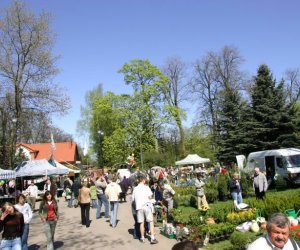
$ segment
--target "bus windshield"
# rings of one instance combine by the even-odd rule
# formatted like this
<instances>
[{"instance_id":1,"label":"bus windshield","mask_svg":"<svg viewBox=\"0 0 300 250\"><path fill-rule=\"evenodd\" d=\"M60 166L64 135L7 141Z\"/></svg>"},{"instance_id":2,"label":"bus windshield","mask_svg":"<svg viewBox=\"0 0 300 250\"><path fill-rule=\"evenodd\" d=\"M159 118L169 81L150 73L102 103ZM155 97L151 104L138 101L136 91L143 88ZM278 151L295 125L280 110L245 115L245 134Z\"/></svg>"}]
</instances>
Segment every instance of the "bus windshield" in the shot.
<instances>
[{"instance_id":1,"label":"bus windshield","mask_svg":"<svg viewBox=\"0 0 300 250\"><path fill-rule=\"evenodd\" d=\"M292 167L300 167L300 155L293 155L288 157L287 156L289 163L290 163Z\"/></svg>"}]
</instances>

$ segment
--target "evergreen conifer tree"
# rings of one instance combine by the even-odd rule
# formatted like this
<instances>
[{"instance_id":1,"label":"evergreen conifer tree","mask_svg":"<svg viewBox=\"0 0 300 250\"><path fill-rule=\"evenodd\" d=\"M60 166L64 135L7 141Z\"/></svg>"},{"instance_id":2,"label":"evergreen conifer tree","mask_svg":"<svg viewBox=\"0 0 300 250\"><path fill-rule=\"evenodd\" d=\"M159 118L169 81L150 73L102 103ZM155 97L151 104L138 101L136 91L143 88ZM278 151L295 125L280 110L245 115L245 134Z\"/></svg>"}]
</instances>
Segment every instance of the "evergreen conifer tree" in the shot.
<instances>
[{"instance_id":1,"label":"evergreen conifer tree","mask_svg":"<svg viewBox=\"0 0 300 250\"><path fill-rule=\"evenodd\" d=\"M298 144L297 133L299 127L297 122L294 120L298 120L296 114L294 107L286 104L286 96L284 88L284 82L280 82L276 87L276 82L271 73L267 65L261 65L258 70L257 75L254 80L254 84L251 93L251 118L246 121L249 129L248 134L249 143L248 152L280 148L283 147L290 147Z\"/></svg>"},{"instance_id":2,"label":"evergreen conifer tree","mask_svg":"<svg viewBox=\"0 0 300 250\"><path fill-rule=\"evenodd\" d=\"M220 131L220 136L218 148L218 157L221 161L227 165L230 163L235 162L235 156L241 153L239 146L243 139L242 137L241 122L242 122L241 118L241 114L243 105L242 104L240 95L238 91L232 89L228 89L224 91L224 95L223 102L221 106L219 125Z\"/></svg>"}]
</instances>

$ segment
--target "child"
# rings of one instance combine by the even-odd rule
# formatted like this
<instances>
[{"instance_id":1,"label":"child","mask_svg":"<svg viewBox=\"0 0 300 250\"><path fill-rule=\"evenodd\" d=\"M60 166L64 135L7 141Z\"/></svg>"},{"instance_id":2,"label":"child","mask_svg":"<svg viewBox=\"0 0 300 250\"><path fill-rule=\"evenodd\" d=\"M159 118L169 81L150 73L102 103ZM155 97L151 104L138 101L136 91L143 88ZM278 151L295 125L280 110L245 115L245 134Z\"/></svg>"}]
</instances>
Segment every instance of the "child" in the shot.
<instances>
[{"instance_id":1,"label":"child","mask_svg":"<svg viewBox=\"0 0 300 250\"><path fill-rule=\"evenodd\" d=\"M97 190L94 182L92 180L90 185L91 201L91 207L93 208L97 208Z\"/></svg>"}]
</instances>

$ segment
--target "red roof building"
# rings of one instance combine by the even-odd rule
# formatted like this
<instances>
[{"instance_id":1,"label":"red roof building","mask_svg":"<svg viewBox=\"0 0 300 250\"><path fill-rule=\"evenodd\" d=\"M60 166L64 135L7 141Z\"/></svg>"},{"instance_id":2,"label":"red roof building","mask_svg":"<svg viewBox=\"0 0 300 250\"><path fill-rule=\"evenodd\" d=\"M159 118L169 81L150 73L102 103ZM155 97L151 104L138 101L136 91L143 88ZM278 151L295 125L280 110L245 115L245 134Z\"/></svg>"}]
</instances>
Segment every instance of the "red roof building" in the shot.
<instances>
[{"instance_id":1,"label":"red roof building","mask_svg":"<svg viewBox=\"0 0 300 250\"><path fill-rule=\"evenodd\" d=\"M72 141L68 142L59 142L55 143L55 149L53 152L53 158L60 163L65 164L65 163L69 163L73 164L79 161L80 161L80 156L78 151L78 147L76 143ZM51 147L51 143L29 144L23 143L21 143L17 145L17 151L22 148L24 155L30 160L50 159L52 151Z\"/></svg>"}]
</instances>

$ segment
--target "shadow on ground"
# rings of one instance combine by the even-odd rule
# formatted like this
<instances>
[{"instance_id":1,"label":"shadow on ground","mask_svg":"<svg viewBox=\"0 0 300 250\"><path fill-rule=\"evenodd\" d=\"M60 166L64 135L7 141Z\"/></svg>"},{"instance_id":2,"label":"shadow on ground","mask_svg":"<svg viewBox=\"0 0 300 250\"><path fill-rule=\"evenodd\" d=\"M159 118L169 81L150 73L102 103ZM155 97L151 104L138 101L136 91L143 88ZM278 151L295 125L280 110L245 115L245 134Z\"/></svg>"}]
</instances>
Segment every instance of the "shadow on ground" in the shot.
<instances>
[{"instance_id":1,"label":"shadow on ground","mask_svg":"<svg viewBox=\"0 0 300 250\"><path fill-rule=\"evenodd\" d=\"M55 237L58 240L54 242L55 249L74 249L95 250L94 245L105 248L116 248L123 246L127 243L122 239L116 235L113 240L109 235L105 234L105 230L101 231L91 230L80 224L80 217L68 218L65 213L61 213L59 221L56 228ZM40 235L44 236L38 242L34 242L29 246L29 250L40 250L45 249L46 245L46 238L43 231L42 226L42 222L38 219L33 220L30 231L30 236L28 237L34 238L35 235ZM68 225L68 230L65 230L65 225ZM36 212L34 216L38 216Z\"/></svg>"}]
</instances>

